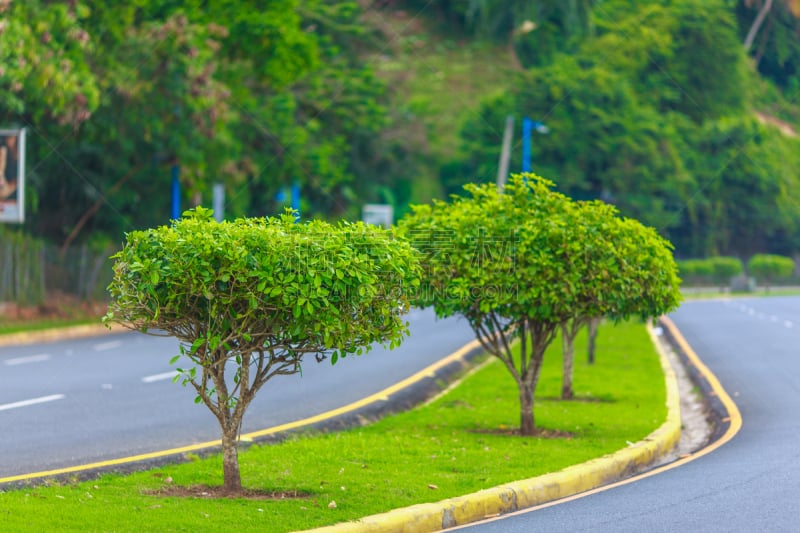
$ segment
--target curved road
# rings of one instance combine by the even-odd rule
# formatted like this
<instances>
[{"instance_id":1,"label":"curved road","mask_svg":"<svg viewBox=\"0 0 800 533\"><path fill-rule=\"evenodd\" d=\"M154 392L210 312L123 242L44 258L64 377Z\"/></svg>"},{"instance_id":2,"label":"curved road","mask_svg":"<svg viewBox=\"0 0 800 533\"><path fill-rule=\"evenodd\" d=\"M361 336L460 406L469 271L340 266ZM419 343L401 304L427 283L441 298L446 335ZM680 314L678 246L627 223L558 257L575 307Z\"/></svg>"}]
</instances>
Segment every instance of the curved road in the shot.
<instances>
[{"instance_id":1,"label":"curved road","mask_svg":"<svg viewBox=\"0 0 800 533\"><path fill-rule=\"evenodd\" d=\"M571 501L462 528L484 532L576 532L580 531L617 532L695 531L712 532L750 531L799 531L800 471L800 297L687 302L671 317L694 350L717 377L740 409L743 421L742 430L729 442L711 453L675 469Z\"/></svg>"},{"instance_id":2,"label":"curved road","mask_svg":"<svg viewBox=\"0 0 800 533\"><path fill-rule=\"evenodd\" d=\"M0 478L130 456L220 439L218 423L205 406L193 404L194 390L171 382L175 372L168 362L178 352L178 344L174 339L127 332L102 337L24 346L0 347ZM245 415L243 433L254 431L298 420L343 406L385 389L455 351L475 337L466 322L455 319L436 320L431 310L414 310L408 316L411 334L399 348L390 353L378 347L364 356L349 356L333 366L327 361L317 364L313 357L308 357L302 375L279 376L264 385Z\"/></svg>"}]
</instances>

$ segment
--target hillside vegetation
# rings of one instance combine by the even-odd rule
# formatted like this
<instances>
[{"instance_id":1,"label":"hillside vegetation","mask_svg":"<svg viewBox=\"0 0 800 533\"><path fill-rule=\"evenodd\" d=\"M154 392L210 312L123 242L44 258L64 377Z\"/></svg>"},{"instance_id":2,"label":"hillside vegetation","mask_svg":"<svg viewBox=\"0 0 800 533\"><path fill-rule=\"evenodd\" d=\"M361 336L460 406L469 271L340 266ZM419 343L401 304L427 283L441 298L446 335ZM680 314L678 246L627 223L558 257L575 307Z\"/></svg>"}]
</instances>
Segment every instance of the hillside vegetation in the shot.
<instances>
[{"instance_id":1,"label":"hillside vegetation","mask_svg":"<svg viewBox=\"0 0 800 533\"><path fill-rule=\"evenodd\" d=\"M505 118L513 115L516 125L511 170L521 169L520 121L525 116L545 123L551 133L533 137L533 168L574 198L601 198L659 230L674 243L678 256L735 255L744 258L759 252L795 254L800 246L800 140L792 133L800 130L800 2L745 0L596 1L402 0L302 0L219 2L210 7L200 0L144 1L113 5L95 0L0 2L0 127L27 127L28 137L25 233L62 245L101 240L119 241L124 232L165 222L170 217L170 180L179 171L183 208L199 203L210 205L212 184L224 184L227 216L278 214L290 185L299 187L303 217L358 218L364 202L392 203L400 216L410 205L461 191L462 184L495 180Z\"/></svg>"}]
</instances>

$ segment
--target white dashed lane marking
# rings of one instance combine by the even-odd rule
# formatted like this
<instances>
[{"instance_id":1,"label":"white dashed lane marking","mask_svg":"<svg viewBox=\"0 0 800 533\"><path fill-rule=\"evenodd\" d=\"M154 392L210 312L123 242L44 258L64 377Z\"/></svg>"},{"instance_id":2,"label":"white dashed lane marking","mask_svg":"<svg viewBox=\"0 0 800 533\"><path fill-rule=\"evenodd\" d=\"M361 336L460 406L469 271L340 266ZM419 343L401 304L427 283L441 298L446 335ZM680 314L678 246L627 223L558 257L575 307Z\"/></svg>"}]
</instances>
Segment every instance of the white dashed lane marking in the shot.
<instances>
[{"instance_id":1,"label":"white dashed lane marking","mask_svg":"<svg viewBox=\"0 0 800 533\"><path fill-rule=\"evenodd\" d=\"M3 411L38 404L59 400L63 399L65 397L62 393L53 395L36 398L0 405L0 411Z\"/></svg>"},{"instance_id":2,"label":"white dashed lane marking","mask_svg":"<svg viewBox=\"0 0 800 533\"><path fill-rule=\"evenodd\" d=\"M4 365L11 366L47 361L52 357L48 354L37 354L33 355L20 357L9 359L4 361Z\"/></svg>"},{"instance_id":3,"label":"white dashed lane marking","mask_svg":"<svg viewBox=\"0 0 800 533\"><path fill-rule=\"evenodd\" d=\"M122 346L124 342L120 341L111 341L109 342L95 344L93 348L96 351L105 351L114 349Z\"/></svg>"},{"instance_id":4,"label":"white dashed lane marking","mask_svg":"<svg viewBox=\"0 0 800 533\"><path fill-rule=\"evenodd\" d=\"M173 371L163 373L144 377L140 380L145 383L150 383L170 379L174 378L178 371L173 370Z\"/></svg>"},{"instance_id":5,"label":"white dashed lane marking","mask_svg":"<svg viewBox=\"0 0 800 533\"><path fill-rule=\"evenodd\" d=\"M794 327L794 323L789 320L783 320L776 315L768 315L762 312L757 312L754 308L741 304L736 306L741 312L746 313L750 316L756 316L760 319L766 319L768 318L771 322L778 323L782 321L783 326L790 329ZM729 305L729 302L725 301L725 305Z\"/></svg>"}]
</instances>

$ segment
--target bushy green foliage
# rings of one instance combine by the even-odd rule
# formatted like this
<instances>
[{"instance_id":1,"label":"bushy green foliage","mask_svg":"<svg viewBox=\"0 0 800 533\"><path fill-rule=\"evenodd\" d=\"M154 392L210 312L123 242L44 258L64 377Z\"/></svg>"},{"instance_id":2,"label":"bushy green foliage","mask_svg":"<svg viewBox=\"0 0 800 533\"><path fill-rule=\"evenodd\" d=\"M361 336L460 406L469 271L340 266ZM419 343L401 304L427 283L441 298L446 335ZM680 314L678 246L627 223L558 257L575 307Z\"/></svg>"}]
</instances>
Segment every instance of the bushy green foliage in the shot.
<instances>
[{"instance_id":1,"label":"bushy green foliage","mask_svg":"<svg viewBox=\"0 0 800 533\"><path fill-rule=\"evenodd\" d=\"M226 212L230 217L280 212L275 193L296 182L302 187L303 210L324 215L357 217L362 201L375 199L379 187L394 187L398 172L386 173L387 150L377 135L387 127L386 88L360 54L366 41L356 1L286 0L271 2L159 2L148 0L120 4L96 1L33 2L13 2L5 9L0 36L0 123L30 125L29 159L29 212L37 218L36 230L53 241L83 240L90 231L104 231L117 238L123 231L160 224L169 217L170 166L179 164L183 206L209 196L212 183L221 182L227 190Z\"/></svg>"},{"instance_id":2,"label":"bushy green foliage","mask_svg":"<svg viewBox=\"0 0 800 533\"><path fill-rule=\"evenodd\" d=\"M729 283L732 277L739 275L743 272L743 268L742 261L736 257L731 257L720 256L710 258L711 273L715 282L721 286Z\"/></svg>"},{"instance_id":3,"label":"bushy green foliage","mask_svg":"<svg viewBox=\"0 0 800 533\"><path fill-rule=\"evenodd\" d=\"M236 440L244 412L259 388L275 375L299 373L305 354L314 354L319 361L330 353L332 362L351 353L363 354L376 342L396 346L408 330L402 315L408 308L408 294L417 283L418 257L407 243L394 239L388 231L361 223L332 225L319 221L297 224L291 212L278 219L242 219L218 224L209 211L199 207L171 225L129 233L124 248L114 256L115 277L109 289L112 299L106 319L117 321L132 328L175 336L181 343L180 363L184 384L191 384L197 392L197 402L203 402L218 419L222 430L226 489L239 490L240 484L235 452ZM235 373L225 379L228 367Z\"/></svg>"},{"instance_id":4,"label":"bushy green foliage","mask_svg":"<svg viewBox=\"0 0 800 533\"><path fill-rule=\"evenodd\" d=\"M792 200L800 194L800 181L793 170L800 162L800 142L764 125L746 108L754 77L747 67L732 14L721 1L681 0L666 4L657 2L605 2L594 11L596 37L585 40L577 50L521 74L512 89L482 105L479 114L465 124L462 133L465 154L461 175L494 176L500 151L502 126L507 115L526 116L547 123L551 133L532 138L533 167L554 178L560 190L578 199L599 198L617 205L621 212L655 227L673 241L683 255L748 255L766 249L789 251L797 245L800 204ZM512 159L511 168L520 168L519 152Z\"/></svg>"},{"instance_id":5,"label":"bushy green foliage","mask_svg":"<svg viewBox=\"0 0 800 533\"><path fill-rule=\"evenodd\" d=\"M739 275L743 272L743 265L741 260L736 257L718 256L702 259L688 259L679 261L678 266L681 277L688 283L693 285L713 283L719 285L721 289L726 285L730 283L732 277Z\"/></svg>"},{"instance_id":6,"label":"bushy green foliage","mask_svg":"<svg viewBox=\"0 0 800 533\"><path fill-rule=\"evenodd\" d=\"M677 262L679 273L682 279L689 282L708 281L713 274L713 267L710 261L706 259L685 259Z\"/></svg>"},{"instance_id":7,"label":"bushy green foliage","mask_svg":"<svg viewBox=\"0 0 800 533\"><path fill-rule=\"evenodd\" d=\"M793 274L795 267L795 262L790 258L772 254L756 254L750 258L747 264L748 273L753 276L759 281L765 283L768 289L773 282L783 278L788 278Z\"/></svg>"},{"instance_id":8,"label":"bushy green foliage","mask_svg":"<svg viewBox=\"0 0 800 533\"><path fill-rule=\"evenodd\" d=\"M654 316L675 308L679 300L677 274L669 245L652 230L632 220L617 218L614 208L598 202L578 203L552 190L552 183L532 174L513 175L502 194L492 185L467 185L468 196L454 198L451 204L438 201L432 205L416 206L413 213L400 222L400 230L423 254L423 280L414 304L434 307L438 316L464 315L487 350L504 362L520 388L521 432L529 436L534 431L533 396L544 351L562 323L607 315L620 319L633 315ZM521 357L512 357L509 346L514 338L521 339Z\"/></svg>"}]
</instances>

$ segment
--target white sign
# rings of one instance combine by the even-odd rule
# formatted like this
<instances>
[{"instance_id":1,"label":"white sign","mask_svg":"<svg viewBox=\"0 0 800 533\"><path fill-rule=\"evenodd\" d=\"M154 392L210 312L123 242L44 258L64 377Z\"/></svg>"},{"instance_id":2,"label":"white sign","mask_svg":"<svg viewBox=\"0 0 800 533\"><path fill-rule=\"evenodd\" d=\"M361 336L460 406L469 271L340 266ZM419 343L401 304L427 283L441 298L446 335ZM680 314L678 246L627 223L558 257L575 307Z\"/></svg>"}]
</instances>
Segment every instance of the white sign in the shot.
<instances>
[{"instance_id":1,"label":"white sign","mask_svg":"<svg viewBox=\"0 0 800 533\"><path fill-rule=\"evenodd\" d=\"M386 204L367 204L363 206L362 215L362 219L364 223L390 228L393 223L393 206Z\"/></svg>"},{"instance_id":2,"label":"white sign","mask_svg":"<svg viewBox=\"0 0 800 533\"><path fill-rule=\"evenodd\" d=\"M0 129L0 222L20 223L24 222L25 144L25 128L21 129Z\"/></svg>"}]
</instances>

